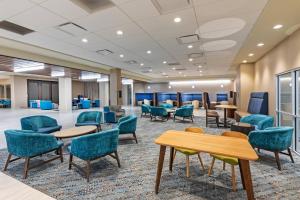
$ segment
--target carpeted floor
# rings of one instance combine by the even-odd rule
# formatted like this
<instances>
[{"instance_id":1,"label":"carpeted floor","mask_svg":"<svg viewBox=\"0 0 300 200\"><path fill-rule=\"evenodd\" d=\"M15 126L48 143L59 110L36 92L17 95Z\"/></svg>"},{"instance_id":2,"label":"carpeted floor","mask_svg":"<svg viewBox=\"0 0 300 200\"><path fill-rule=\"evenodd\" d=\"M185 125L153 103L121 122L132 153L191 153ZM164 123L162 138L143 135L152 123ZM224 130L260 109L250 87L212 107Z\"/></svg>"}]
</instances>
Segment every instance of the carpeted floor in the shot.
<instances>
[{"instance_id":1,"label":"carpeted floor","mask_svg":"<svg viewBox=\"0 0 300 200\"><path fill-rule=\"evenodd\" d=\"M185 157L179 153L174 162L174 168L172 173L168 171L168 160L166 155L161 182L159 194L154 194L154 188L159 149L159 146L154 144L154 139L160 135L163 131L171 129L182 130L186 127L194 125L204 127L204 118L196 117L194 123L186 123L178 122L174 123L171 119L167 122L150 122L150 118L143 118L138 120L137 136L140 143L136 144L133 142L120 143L118 150L121 161L121 168L118 168L115 160L109 157L102 158L93 162L90 184L86 180L76 169L68 170L68 155L65 155L65 160L63 164L58 160L38 168L33 169L29 172L29 176L25 181L22 177L24 162L23 160L10 164L8 169L7 174L55 198L67 200L100 199L201 199L217 200L220 199L246 199L246 193L242 188L240 180L238 167L235 174L238 174L238 192L232 192L231 187L231 173L228 165L226 172L222 170L222 162L216 161L212 176L208 177L207 172L211 162L210 156L206 154L202 154L206 170L200 169L200 163L196 156L191 156L190 178L185 178ZM295 164L291 163L288 156L281 156L282 168L282 172L277 169L273 155L266 152L262 151L259 161L251 162L251 167L254 191L256 199L300 199L300 158L294 154ZM0 152L0 167L3 168L7 155L6 149ZM206 133L219 134L225 129L207 128ZM38 162L46 156L35 158L31 164ZM79 159L75 159L76 162L83 164Z\"/></svg>"}]
</instances>

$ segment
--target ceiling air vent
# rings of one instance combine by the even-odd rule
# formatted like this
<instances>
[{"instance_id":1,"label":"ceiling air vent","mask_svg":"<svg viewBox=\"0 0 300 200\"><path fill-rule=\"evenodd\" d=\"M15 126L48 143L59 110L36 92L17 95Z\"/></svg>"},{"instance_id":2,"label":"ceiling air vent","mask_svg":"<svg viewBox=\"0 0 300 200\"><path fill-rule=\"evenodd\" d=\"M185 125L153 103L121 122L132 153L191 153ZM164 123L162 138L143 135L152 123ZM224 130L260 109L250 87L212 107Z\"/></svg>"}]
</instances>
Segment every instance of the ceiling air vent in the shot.
<instances>
[{"instance_id":1,"label":"ceiling air vent","mask_svg":"<svg viewBox=\"0 0 300 200\"><path fill-rule=\"evenodd\" d=\"M183 67L179 68L174 69L177 71L185 71L187 69Z\"/></svg>"},{"instance_id":2,"label":"ceiling air vent","mask_svg":"<svg viewBox=\"0 0 300 200\"><path fill-rule=\"evenodd\" d=\"M143 67L141 71L143 73L150 73L151 71L151 67Z\"/></svg>"},{"instance_id":3,"label":"ceiling air vent","mask_svg":"<svg viewBox=\"0 0 300 200\"><path fill-rule=\"evenodd\" d=\"M62 31L73 36L85 35L83 34L85 34L87 30L84 28L74 23L70 22L66 23L65 23L58 26L57 28Z\"/></svg>"},{"instance_id":4,"label":"ceiling air vent","mask_svg":"<svg viewBox=\"0 0 300 200\"><path fill-rule=\"evenodd\" d=\"M124 63L129 64L137 64L137 61L133 60L127 60L129 61L124 61Z\"/></svg>"},{"instance_id":5,"label":"ceiling air vent","mask_svg":"<svg viewBox=\"0 0 300 200\"><path fill-rule=\"evenodd\" d=\"M102 49L104 50L100 50L96 51L97 53L102 55L105 56L112 54L113 54L113 52L107 49Z\"/></svg>"},{"instance_id":6,"label":"ceiling air vent","mask_svg":"<svg viewBox=\"0 0 300 200\"><path fill-rule=\"evenodd\" d=\"M189 44L197 42L199 42L200 38L198 34L192 34L194 35L189 35L183 36L176 38L178 43L181 44Z\"/></svg>"},{"instance_id":7,"label":"ceiling air vent","mask_svg":"<svg viewBox=\"0 0 300 200\"><path fill-rule=\"evenodd\" d=\"M71 0L72 2L86 11L91 14L98 11L103 10L108 8L113 7L115 6L113 2L110 0Z\"/></svg>"},{"instance_id":8,"label":"ceiling air vent","mask_svg":"<svg viewBox=\"0 0 300 200\"><path fill-rule=\"evenodd\" d=\"M160 14L164 14L172 12L186 8L190 7L190 0L151 0L153 4L156 8Z\"/></svg>"},{"instance_id":9,"label":"ceiling air vent","mask_svg":"<svg viewBox=\"0 0 300 200\"><path fill-rule=\"evenodd\" d=\"M5 20L0 22L0 28L6 30L20 35L24 35L34 32L34 30L29 29L25 27L15 24L11 22L7 21L6 22Z\"/></svg>"},{"instance_id":10,"label":"ceiling air vent","mask_svg":"<svg viewBox=\"0 0 300 200\"><path fill-rule=\"evenodd\" d=\"M177 66L181 64L177 62L176 62L172 63L168 63L169 66Z\"/></svg>"},{"instance_id":11,"label":"ceiling air vent","mask_svg":"<svg viewBox=\"0 0 300 200\"><path fill-rule=\"evenodd\" d=\"M204 56L205 55L202 51L202 53L194 53L188 54L188 58L200 58Z\"/></svg>"}]
</instances>

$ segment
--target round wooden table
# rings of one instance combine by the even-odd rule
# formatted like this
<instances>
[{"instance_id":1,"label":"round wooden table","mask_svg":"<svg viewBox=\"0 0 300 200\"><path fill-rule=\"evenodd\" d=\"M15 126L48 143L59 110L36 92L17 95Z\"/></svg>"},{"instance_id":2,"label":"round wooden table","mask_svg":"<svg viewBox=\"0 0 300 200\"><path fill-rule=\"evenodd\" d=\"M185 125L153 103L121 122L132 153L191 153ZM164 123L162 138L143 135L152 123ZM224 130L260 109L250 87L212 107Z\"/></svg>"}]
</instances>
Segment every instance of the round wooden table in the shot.
<instances>
[{"instance_id":1,"label":"round wooden table","mask_svg":"<svg viewBox=\"0 0 300 200\"><path fill-rule=\"evenodd\" d=\"M236 110L237 108L237 106L233 105L216 105L215 108L220 108L224 110L224 126L225 128L229 127L227 125L227 109L230 110Z\"/></svg>"},{"instance_id":2,"label":"round wooden table","mask_svg":"<svg viewBox=\"0 0 300 200\"><path fill-rule=\"evenodd\" d=\"M54 136L59 139L61 139L75 137L92 133L96 132L97 128L96 126L78 126L80 127L76 127L65 129L60 131L54 132Z\"/></svg>"}]
</instances>

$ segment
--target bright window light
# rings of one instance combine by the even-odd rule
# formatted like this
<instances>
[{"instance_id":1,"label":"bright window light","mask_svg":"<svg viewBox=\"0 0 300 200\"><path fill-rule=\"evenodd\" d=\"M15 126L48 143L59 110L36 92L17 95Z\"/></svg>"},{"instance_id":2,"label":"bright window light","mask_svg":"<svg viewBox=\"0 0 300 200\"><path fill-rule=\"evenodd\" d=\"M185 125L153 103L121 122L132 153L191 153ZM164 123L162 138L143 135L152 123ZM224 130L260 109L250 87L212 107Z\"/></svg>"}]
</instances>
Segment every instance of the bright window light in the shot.
<instances>
[{"instance_id":1,"label":"bright window light","mask_svg":"<svg viewBox=\"0 0 300 200\"><path fill-rule=\"evenodd\" d=\"M65 76L65 72L63 71L52 71L51 74L52 77L61 77Z\"/></svg>"},{"instance_id":2,"label":"bright window light","mask_svg":"<svg viewBox=\"0 0 300 200\"><path fill-rule=\"evenodd\" d=\"M101 77L101 75L96 73L88 72L82 72L81 75L80 79L83 80L87 80L100 79Z\"/></svg>"},{"instance_id":3,"label":"bright window light","mask_svg":"<svg viewBox=\"0 0 300 200\"><path fill-rule=\"evenodd\" d=\"M41 70L45 68L45 65L42 63L35 62L29 61L23 61L25 62L18 63L14 63L14 72L21 72L30 71Z\"/></svg>"},{"instance_id":4,"label":"bright window light","mask_svg":"<svg viewBox=\"0 0 300 200\"><path fill-rule=\"evenodd\" d=\"M97 82L108 82L108 80L109 82L108 77L102 77L104 78L99 78L98 77Z\"/></svg>"},{"instance_id":5,"label":"bright window light","mask_svg":"<svg viewBox=\"0 0 300 200\"><path fill-rule=\"evenodd\" d=\"M200 80L184 81L170 81L169 84L172 85L197 85L214 84L227 84L231 82L231 80L227 79L222 79L218 80Z\"/></svg>"},{"instance_id":6,"label":"bright window light","mask_svg":"<svg viewBox=\"0 0 300 200\"><path fill-rule=\"evenodd\" d=\"M133 84L133 80L131 79L122 79L122 84L125 85L129 85Z\"/></svg>"}]
</instances>

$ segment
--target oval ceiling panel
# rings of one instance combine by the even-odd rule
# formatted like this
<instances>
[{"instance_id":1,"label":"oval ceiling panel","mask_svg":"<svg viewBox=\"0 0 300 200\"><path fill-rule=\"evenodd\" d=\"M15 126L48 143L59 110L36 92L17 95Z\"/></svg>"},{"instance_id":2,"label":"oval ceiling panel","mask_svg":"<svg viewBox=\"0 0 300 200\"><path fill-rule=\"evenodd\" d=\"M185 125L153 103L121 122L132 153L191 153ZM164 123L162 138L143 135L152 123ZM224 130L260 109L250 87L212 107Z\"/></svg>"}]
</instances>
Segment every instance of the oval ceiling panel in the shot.
<instances>
[{"instance_id":1,"label":"oval ceiling panel","mask_svg":"<svg viewBox=\"0 0 300 200\"><path fill-rule=\"evenodd\" d=\"M215 41L207 42L200 46L200 49L206 51L219 51L228 49L236 45L237 42L233 40L217 40Z\"/></svg>"}]
</instances>

